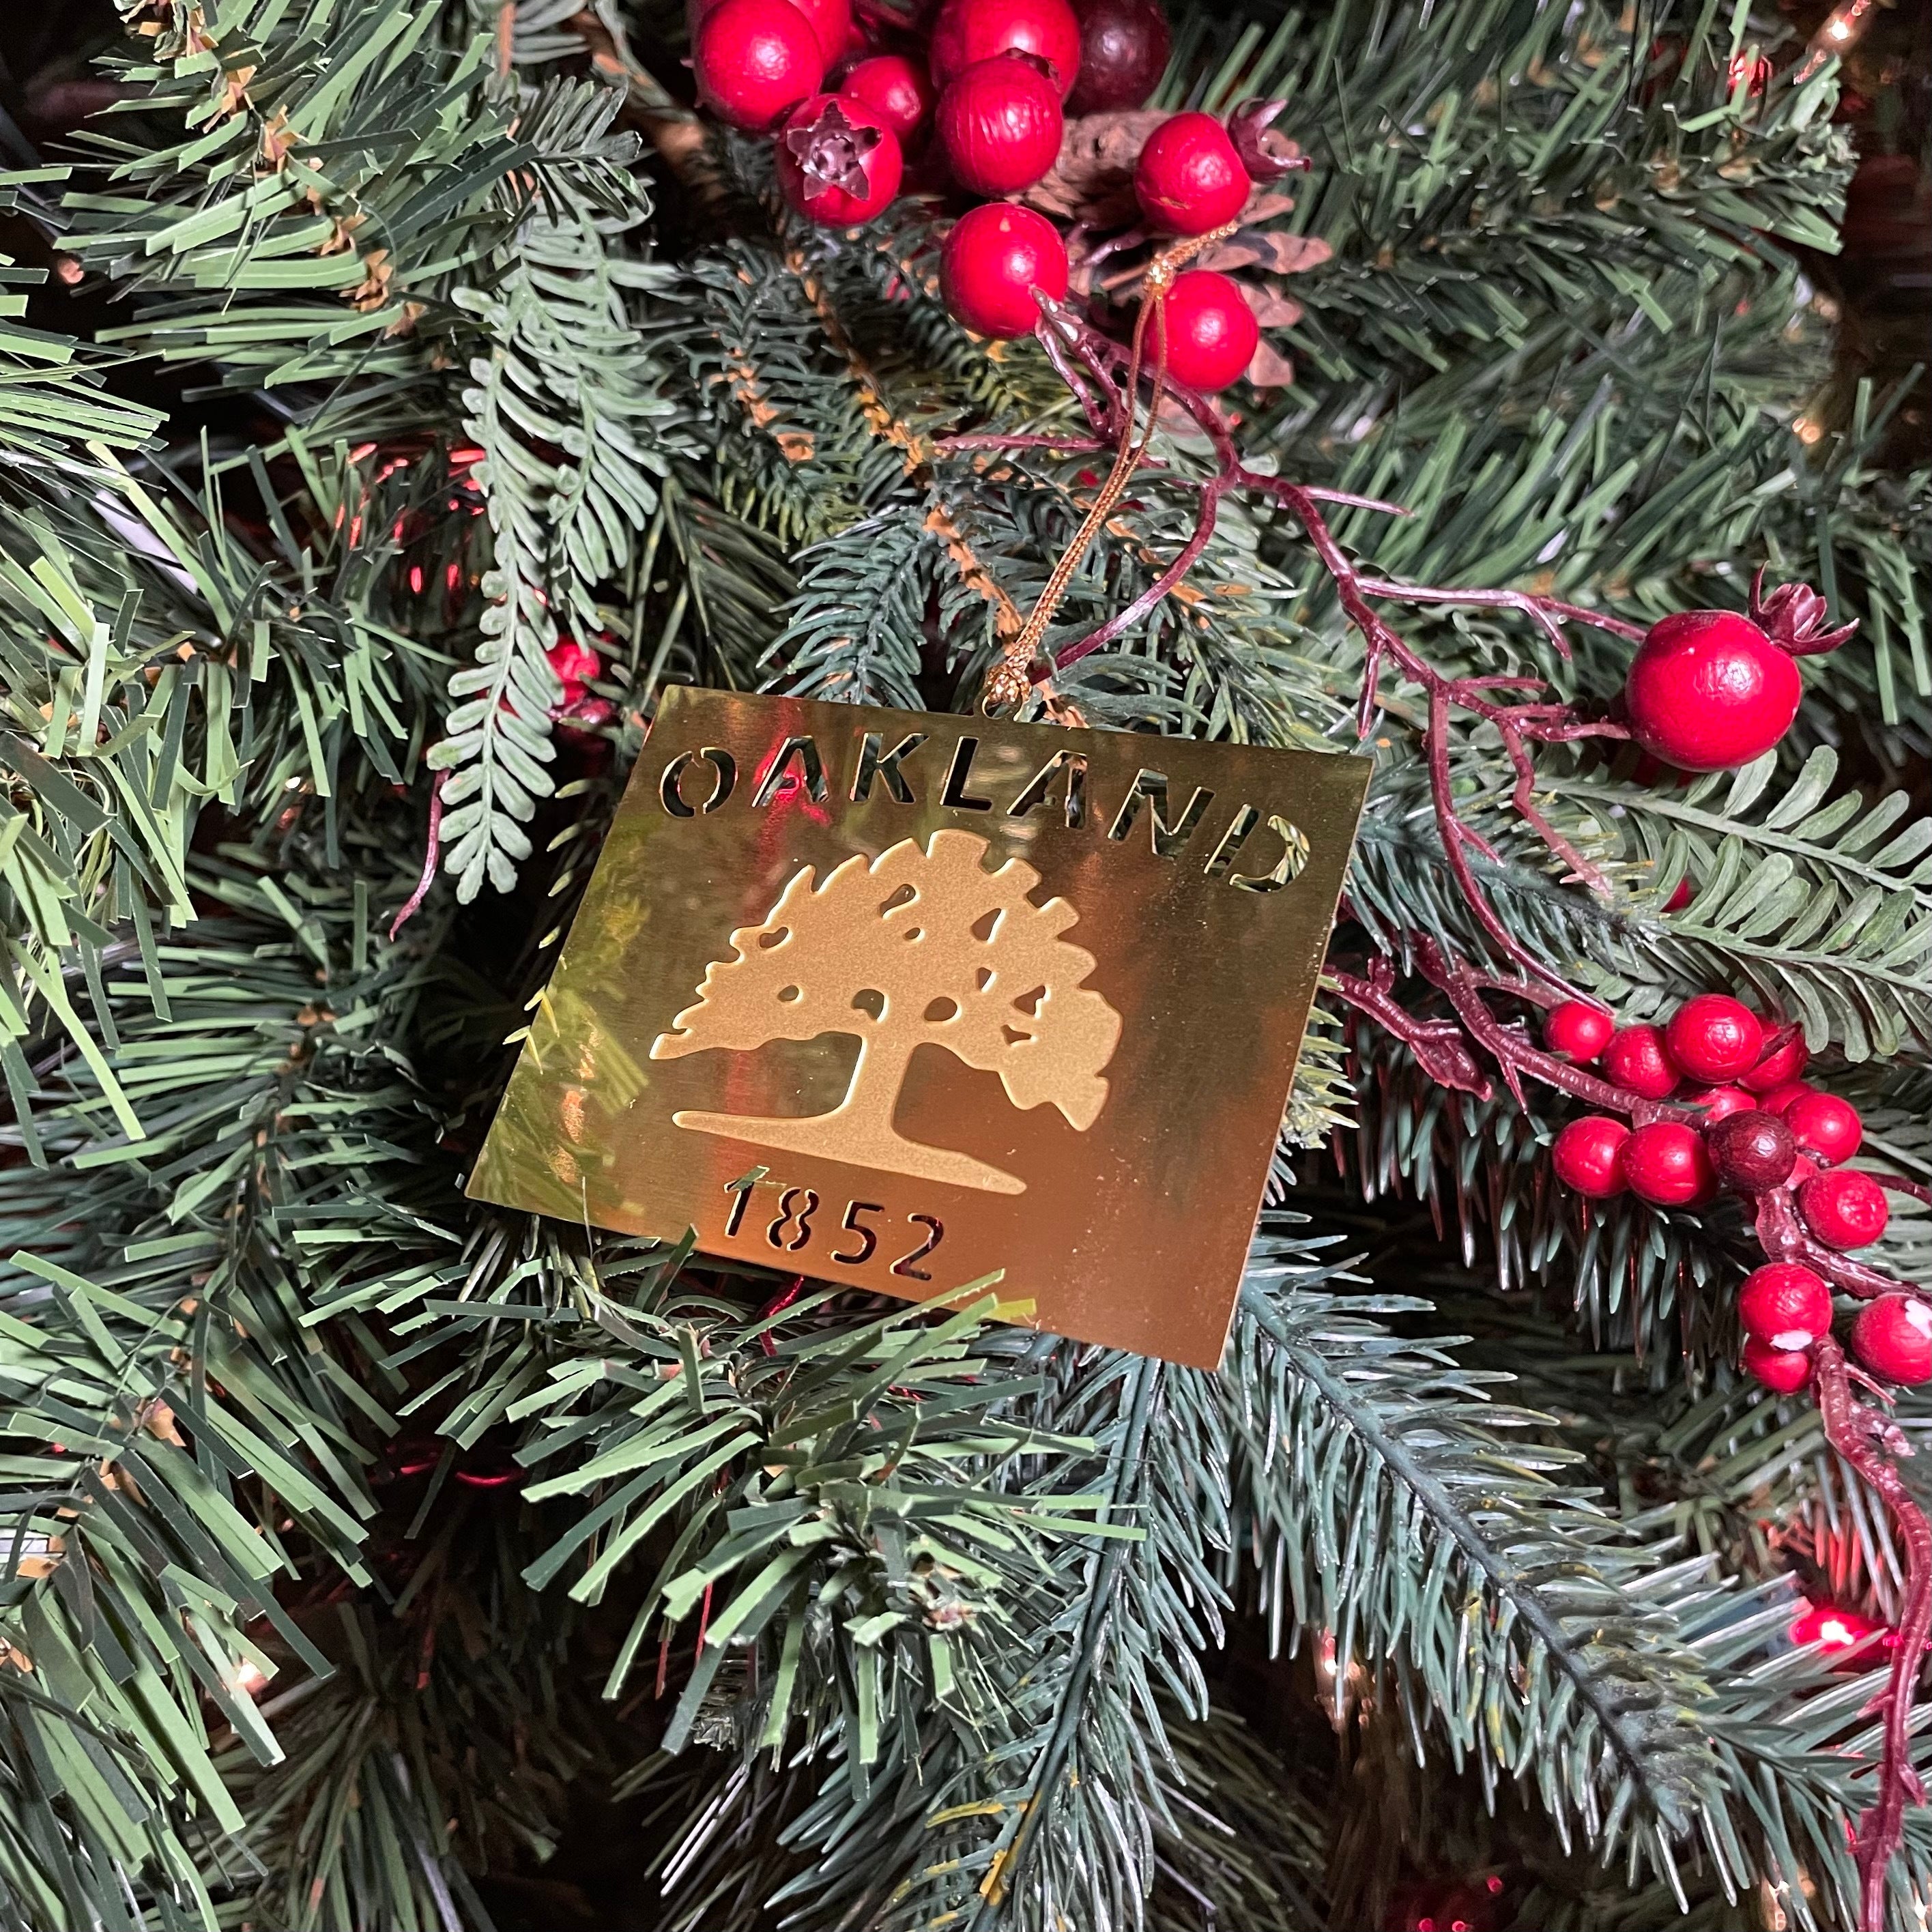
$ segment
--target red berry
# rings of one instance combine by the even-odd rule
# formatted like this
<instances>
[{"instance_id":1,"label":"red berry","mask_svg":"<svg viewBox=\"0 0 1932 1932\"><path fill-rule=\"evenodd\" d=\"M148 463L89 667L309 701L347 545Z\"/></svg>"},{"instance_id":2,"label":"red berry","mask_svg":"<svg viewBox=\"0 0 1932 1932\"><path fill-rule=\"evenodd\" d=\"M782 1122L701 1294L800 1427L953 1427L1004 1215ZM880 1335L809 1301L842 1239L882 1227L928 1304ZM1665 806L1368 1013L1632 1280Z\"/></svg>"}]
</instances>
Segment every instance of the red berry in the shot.
<instances>
[{"instance_id":1,"label":"red berry","mask_svg":"<svg viewBox=\"0 0 1932 1932\"><path fill-rule=\"evenodd\" d=\"M1736 1000L1720 994L1700 994L1686 1001L1669 1023L1665 1037L1670 1055L1685 1075L1708 1082L1726 1082L1749 1070L1758 1059L1763 1032L1758 1017Z\"/></svg>"},{"instance_id":2,"label":"red berry","mask_svg":"<svg viewBox=\"0 0 1932 1932\"><path fill-rule=\"evenodd\" d=\"M977 63L1012 54L1042 62L1060 97L1064 97L1076 80L1082 58L1082 31L1067 0L946 0L932 28L928 57L932 79L942 89Z\"/></svg>"},{"instance_id":3,"label":"red berry","mask_svg":"<svg viewBox=\"0 0 1932 1932\"><path fill-rule=\"evenodd\" d=\"M1932 1306L1914 1296L1888 1294L1868 1304L1859 1314L1852 1334L1852 1349L1862 1364L1875 1375L1900 1384L1917 1384L1932 1378Z\"/></svg>"},{"instance_id":4,"label":"red berry","mask_svg":"<svg viewBox=\"0 0 1932 1932\"><path fill-rule=\"evenodd\" d=\"M849 0L788 0L810 24L827 64L841 58L854 43L854 35ZM694 46L701 23L723 3L724 0L689 0L688 17L692 40Z\"/></svg>"},{"instance_id":5,"label":"red berry","mask_svg":"<svg viewBox=\"0 0 1932 1932\"><path fill-rule=\"evenodd\" d=\"M576 704L584 696L587 682L600 674L602 662L597 652L567 636L562 636L546 652L547 660L563 687L562 705L566 707Z\"/></svg>"},{"instance_id":6,"label":"red berry","mask_svg":"<svg viewBox=\"0 0 1932 1932\"><path fill-rule=\"evenodd\" d=\"M1175 380L1193 388L1212 394L1239 378L1248 368L1259 342L1259 326L1238 284L1219 272L1194 270L1176 278L1153 325L1148 353L1157 356L1165 335L1167 371Z\"/></svg>"},{"instance_id":7,"label":"red berry","mask_svg":"<svg viewBox=\"0 0 1932 1932\"><path fill-rule=\"evenodd\" d=\"M1586 1116L1570 1121L1560 1132L1552 1148L1552 1166L1558 1182L1574 1192L1593 1199L1608 1198L1623 1192L1627 1186L1618 1157L1630 1132L1623 1123L1610 1116Z\"/></svg>"},{"instance_id":8,"label":"red berry","mask_svg":"<svg viewBox=\"0 0 1932 1932\"><path fill-rule=\"evenodd\" d=\"M980 334L998 338L1015 338L1030 333L1039 316L1034 288L1057 300L1066 294L1070 268L1064 244L1057 230L1043 216L1022 207L990 202L970 209L956 224L944 245L940 267L941 284L948 309L964 326Z\"/></svg>"},{"instance_id":9,"label":"red berry","mask_svg":"<svg viewBox=\"0 0 1932 1932\"><path fill-rule=\"evenodd\" d=\"M1742 1366L1763 1384L1778 1393L1792 1394L1804 1386L1810 1376L1811 1364L1809 1352L1780 1350L1754 1338L1745 1340L1742 1353Z\"/></svg>"},{"instance_id":10,"label":"red berry","mask_svg":"<svg viewBox=\"0 0 1932 1932\"><path fill-rule=\"evenodd\" d=\"M866 104L897 136L903 148L926 121L936 98L924 68L899 55L886 54L861 61L847 74L841 84L840 92Z\"/></svg>"},{"instance_id":11,"label":"red berry","mask_svg":"<svg viewBox=\"0 0 1932 1932\"><path fill-rule=\"evenodd\" d=\"M1773 1263L1759 1268L1748 1276L1740 1290L1738 1313L1745 1335L1784 1350L1804 1349L1831 1328L1833 1312L1832 1292L1823 1279L1811 1269L1795 1264Z\"/></svg>"},{"instance_id":12,"label":"red berry","mask_svg":"<svg viewBox=\"0 0 1932 1932\"><path fill-rule=\"evenodd\" d=\"M1765 1090L1759 1103L1766 1110L1783 1115L1796 1101L1820 1090L1808 1083L1800 1080L1793 1080Z\"/></svg>"},{"instance_id":13,"label":"red berry","mask_svg":"<svg viewBox=\"0 0 1932 1932\"><path fill-rule=\"evenodd\" d=\"M1754 1109L1732 1114L1706 1130L1706 1146L1714 1172L1720 1184L1740 1192L1754 1194L1784 1184L1790 1174L1796 1152L1792 1133L1783 1119L1762 1110Z\"/></svg>"},{"instance_id":14,"label":"red berry","mask_svg":"<svg viewBox=\"0 0 1932 1932\"><path fill-rule=\"evenodd\" d=\"M955 177L962 186L982 196L997 196L1028 188L1042 178L1058 158L1064 127L1058 91L1040 69L1024 59L1007 57L980 62L951 82L941 95L938 112L938 130Z\"/></svg>"},{"instance_id":15,"label":"red berry","mask_svg":"<svg viewBox=\"0 0 1932 1932\"><path fill-rule=\"evenodd\" d=\"M1676 1121L1657 1121L1636 1128L1623 1145L1621 1162L1625 1181L1640 1198L1658 1206L1683 1206L1697 1201L1711 1191L1714 1179L1702 1136L1694 1128Z\"/></svg>"},{"instance_id":16,"label":"red berry","mask_svg":"<svg viewBox=\"0 0 1932 1932\"><path fill-rule=\"evenodd\" d=\"M1607 1012L1581 1001L1564 1001L1550 1010L1545 1018L1544 1032L1546 1046L1552 1054L1578 1064L1591 1064L1598 1058L1615 1032L1614 1022Z\"/></svg>"},{"instance_id":17,"label":"red berry","mask_svg":"<svg viewBox=\"0 0 1932 1932\"><path fill-rule=\"evenodd\" d=\"M732 126L755 131L766 129L818 90L826 60L806 15L786 0L723 0L704 19L696 39L693 62L700 100Z\"/></svg>"},{"instance_id":18,"label":"red berry","mask_svg":"<svg viewBox=\"0 0 1932 1932\"><path fill-rule=\"evenodd\" d=\"M1141 206L1150 225L1183 236L1203 234L1234 220L1246 202L1253 185L1222 123L1204 112L1178 113L1157 128L1144 145L1135 172L1135 190Z\"/></svg>"},{"instance_id":19,"label":"red berry","mask_svg":"<svg viewBox=\"0 0 1932 1932\"><path fill-rule=\"evenodd\" d=\"M1612 1082L1648 1100L1662 1100L1673 1092L1679 1083L1680 1072L1667 1052L1664 1034L1654 1026L1640 1025L1616 1030L1601 1056L1606 1076Z\"/></svg>"},{"instance_id":20,"label":"red berry","mask_svg":"<svg viewBox=\"0 0 1932 1932\"><path fill-rule=\"evenodd\" d=\"M1814 1092L1797 1099L1786 1107L1782 1115L1798 1147L1817 1157L1826 1166L1835 1166L1856 1154L1862 1140L1862 1122L1856 1110L1837 1095Z\"/></svg>"},{"instance_id":21,"label":"red berry","mask_svg":"<svg viewBox=\"0 0 1932 1932\"><path fill-rule=\"evenodd\" d=\"M1688 878L1679 880L1661 910L1667 915L1682 910L1690 904L1694 896L1691 883Z\"/></svg>"},{"instance_id":22,"label":"red berry","mask_svg":"<svg viewBox=\"0 0 1932 1932\"><path fill-rule=\"evenodd\" d=\"M1798 1206L1806 1226L1820 1241L1835 1250L1848 1250L1869 1245L1881 1238L1889 1221L1888 1204L1884 1189L1867 1174L1840 1169L1805 1180L1798 1192Z\"/></svg>"},{"instance_id":23,"label":"red berry","mask_svg":"<svg viewBox=\"0 0 1932 1932\"><path fill-rule=\"evenodd\" d=\"M1639 647L1629 670L1625 695L1632 736L1646 749L1675 765L1691 771L1710 771L1745 765L1778 743L1796 716L1802 692L1802 681L1792 654L1748 618L1729 611L1699 611L1672 614L1653 626Z\"/></svg>"},{"instance_id":24,"label":"red berry","mask_svg":"<svg viewBox=\"0 0 1932 1932\"><path fill-rule=\"evenodd\" d=\"M1801 1030L1793 1028L1782 1043L1775 1043L1775 1034L1766 1034L1766 1046L1756 1064L1740 1077L1740 1084L1752 1091L1768 1095L1784 1087L1798 1084L1810 1057Z\"/></svg>"},{"instance_id":25,"label":"red berry","mask_svg":"<svg viewBox=\"0 0 1932 1932\"><path fill-rule=\"evenodd\" d=\"M1171 50L1170 28L1157 0L1074 0L1081 32L1079 75L1066 103L1068 112L1078 116L1142 107L1166 71Z\"/></svg>"},{"instance_id":26,"label":"red berry","mask_svg":"<svg viewBox=\"0 0 1932 1932\"><path fill-rule=\"evenodd\" d=\"M856 99L821 93L802 105L788 118L776 142L776 172L782 190L790 205L816 224L848 227L867 222L884 209L897 194L903 167L898 138L874 110Z\"/></svg>"},{"instance_id":27,"label":"red berry","mask_svg":"<svg viewBox=\"0 0 1932 1932\"><path fill-rule=\"evenodd\" d=\"M1705 1088L1678 1096L1685 1105L1702 1108L1701 1124L1707 1131L1719 1123L1742 1112L1757 1110L1760 1104L1757 1096L1736 1087L1723 1086Z\"/></svg>"}]
</instances>

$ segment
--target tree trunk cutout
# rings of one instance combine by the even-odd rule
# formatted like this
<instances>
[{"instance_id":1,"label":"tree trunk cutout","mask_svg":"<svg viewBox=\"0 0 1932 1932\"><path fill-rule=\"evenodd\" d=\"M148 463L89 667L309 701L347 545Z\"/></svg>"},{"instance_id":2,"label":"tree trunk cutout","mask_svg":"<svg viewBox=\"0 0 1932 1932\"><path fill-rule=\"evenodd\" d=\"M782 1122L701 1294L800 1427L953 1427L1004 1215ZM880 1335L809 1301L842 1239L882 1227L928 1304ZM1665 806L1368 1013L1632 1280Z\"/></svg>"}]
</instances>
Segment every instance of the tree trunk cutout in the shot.
<instances>
[{"instance_id":1,"label":"tree trunk cutout","mask_svg":"<svg viewBox=\"0 0 1932 1932\"><path fill-rule=\"evenodd\" d=\"M911 1054L922 1044L942 1045L968 1066L998 1074L1010 1101L1024 1109L1051 1101L1077 1130L1089 1129L1105 1103L1108 1084L1101 1075L1118 1041L1121 1018L1100 994L1080 984L1096 964L1091 955L1059 938L1078 917L1065 899L1031 902L1039 874L1017 859L988 872L982 864L988 842L970 832L943 830L925 848L907 838L868 863L855 854L817 883L808 865L792 877L761 925L732 932L733 957L708 967L694 1003L651 1046L652 1059L670 1059L715 1048L748 1052L770 1042L848 1032L862 1042L846 1094L838 1108L815 1117L761 1118L681 1111L672 1116L677 1126L866 1167L1004 1194L1024 1192L1024 1181L964 1154L906 1139L892 1119Z\"/></svg>"}]
</instances>

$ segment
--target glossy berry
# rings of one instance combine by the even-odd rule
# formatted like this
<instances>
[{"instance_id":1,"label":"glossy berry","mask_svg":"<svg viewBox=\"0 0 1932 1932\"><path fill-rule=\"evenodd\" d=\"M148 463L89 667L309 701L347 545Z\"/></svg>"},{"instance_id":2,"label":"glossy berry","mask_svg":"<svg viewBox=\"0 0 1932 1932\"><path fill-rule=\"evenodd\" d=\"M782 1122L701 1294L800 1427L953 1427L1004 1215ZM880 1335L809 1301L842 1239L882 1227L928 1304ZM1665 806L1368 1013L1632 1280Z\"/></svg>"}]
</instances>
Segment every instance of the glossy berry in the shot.
<instances>
[{"instance_id":1,"label":"glossy berry","mask_svg":"<svg viewBox=\"0 0 1932 1932\"><path fill-rule=\"evenodd\" d=\"M886 54L861 61L846 74L840 85L840 92L866 105L898 139L903 148L921 128L930 114L936 96L922 66L899 55Z\"/></svg>"},{"instance_id":2,"label":"glossy berry","mask_svg":"<svg viewBox=\"0 0 1932 1932\"><path fill-rule=\"evenodd\" d=\"M1580 1066L1592 1064L1599 1058L1614 1033L1614 1021L1601 1010L1580 1001L1564 1001L1549 1012L1543 1026L1545 1045L1552 1054Z\"/></svg>"},{"instance_id":3,"label":"glossy berry","mask_svg":"<svg viewBox=\"0 0 1932 1932\"><path fill-rule=\"evenodd\" d=\"M1760 1108L1733 1114L1706 1130L1706 1147L1714 1172L1721 1185L1752 1195L1785 1184L1791 1172L1796 1150L1792 1132L1783 1120Z\"/></svg>"},{"instance_id":4,"label":"glossy berry","mask_svg":"<svg viewBox=\"0 0 1932 1932\"><path fill-rule=\"evenodd\" d=\"M1746 1340L1741 1354L1744 1370L1776 1393L1792 1394L1803 1388L1810 1376L1811 1364L1809 1353L1800 1351L1784 1351L1754 1338Z\"/></svg>"},{"instance_id":5,"label":"glossy berry","mask_svg":"<svg viewBox=\"0 0 1932 1932\"><path fill-rule=\"evenodd\" d=\"M1622 1146L1621 1163L1626 1184L1640 1198L1658 1206L1683 1206L1700 1200L1710 1192L1714 1180L1702 1137L1695 1129L1676 1121L1658 1121L1636 1128Z\"/></svg>"},{"instance_id":6,"label":"glossy berry","mask_svg":"<svg viewBox=\"0 0 1932 1932\"><path fill-rule=\"evenodd\" d=\"M869 221L897 195L903 169L898 138L875 110L856 99L821 93L800 106L786 121L775 143L775 160L780 188L788 203L808 219L824 226L850 226Z\"/></svg>"},{"instance_id":7,"label":"glossy berry","mask_svg":"<svg viewBox=\"0 0 1932 1932\"><path fill-rule=\"evenodd\" d=\"M1810 1268L1791 1264L1773 1263L1757 1268L1747 1277L1738 1293L1739 1322L1745 1335L1784 1350L1805 1348L1831 1328L1833 1312L1832 1292L1823 1279Z\"/></svg>"},{"instance_id":8,"label":"glossy berry","mask_svg":"<svg viewBox=\"0 0 1932 1932\"><path fill-rule=\"evenodd\" d=\"M1624 1191L1627 1186L1618 1157L1630 1132L1622 1122L1609 1116L1586 1116L1570 1121L1561 1130L1552 1148L1552 1167L1558 1181L1572 1192L1592 1199L1609 1198Z\"/></svg>"},{"instance_id":9,"label":"glossy berry","mask_svg":"<svg viewBox=\"0 0 1932 1932\"><path fill-rule=\"evenodd\" d=\"M1081 34L1079 74L1066 104L1070 114L1082 115L1136 109L1143 106L1165 74L1171 50L1171 34L1159 0L1074 0Z\"/></svg>"},{"instance_id":10,"label":"glossy berry","mask_svg":"<svg viewBox=\"0 0 1932 1932\"><path fill-rule=\"evenodd\" d=\"M1852 1347L1860 1363L1874 1374L1894 1382L1911 1385L1932 1380L1932 1307L1917 1297L1888 1294L1868 1304L1860 1313L1852 1330Z\"/></svg>"},{"instance_id":11,"label":"glossy berry","mask_svg":"<svg viewBox=\"0 0 1932 1932\"><path fill-rule=\"evenodd\" d=\"M1736 1114L1758 1109L1760 1103L1757 1096L1738 1087L1723 1086L1702 1089L1678 1096L1684 1105L1700 1108L1703 1111L1700 1124L1707 1130Z\"/></svg>"},{"instance_id":12,"label":"glossy berry","mask_svg":"<svg viewBox=\"0 0 1932 1932\"><path fill-rule=\"evenodd\" d=\"M1062 98L1075 82L1082 58L1082 29L1067 0L946 0L932 27L929 49L930 70L934 82L942 89L979 62L1010 55L1024 56L1041 63Z\"/></svg>"},{"instance_id":13,"label":"glossy berry","mask_svg":"<svg viewBox=\"0 0 1932 1932\"><path fill-rule=\"evenodd\" d=\"M1808 1082L1795 1079L1763 1091L1760 1103L1765 1109L1782 1115L1798 1100L1816 1093L1820 1090Z\"/></svg>"},{"instance_id":14,"label":"glossy berry","mask_svg":"<svg viewBox=\"0 0 1932 1932\"><path fill-rule=\"evenodd\" d=\"M1840 1170L1820 1174L1805 1180L1797 1193L1799 1210L1808 1229L1823 1244L1842 1252L1868 1246L1881 1238L1889 1221L1888 1203L1884 1189L1867 1174Z\"/></svg>"},{"instance_id":15,"label":"glossy berry","mask_svg":"<svg viewBox=\"0 0 1932 1932\"><path fill-rule=\"evenodd\" d=\"M1177 114L1156 128L1144 143L1135 172L1134 186L1142 209L1150 225L1165 232L1184 236L1204 234L1237 218L1249 199L1252 184L1222 123L1206 113L1192 112Z\"/></svg>"},{"instance_id":16,"label":"glossy berry","mask_svg":"<svg viewBox=\"0 0 1932 1932\"><path fill-rule=\"evenodd\" d=\"M1069 272L1067 254L1058 231L1043 216L1024 208L990 202L971 208L954 226L941 251L941 286L949 311L966 328L982 336L1009 339L1029 333L1039 318L1034 288L1057 300L1066 294Z\"/></svg>"},{"instance_id":17,"label":"glossy berry","mask_svg":"<svg viewBox=\"0 0 1932 1932\"><path fill-rule=\"evenodd\" d=\"M1836 1095L1816 1092L1796 1100L1784 1109L1783 1117L1798 1148L1816 1156L1825 1166L1836 1166L1856 1153L1862 1139L1862 1120L1855 1108Z\"/></svg>"},{"instance_id":18,"label":"glossy berry","mask_svg":"<svg viewBox=\"0 0 1932 1932\"><path fill-rule=\"evenodd\" d=\"M1601 1056L1604 1072L1611 1082L1650 1100L1662 1100L1672 1093L1679 1084L1680 1072L1668 1053L1664 1034L1654 1026L1640 1025L1616 1030Z\"/></svg>"},{"instance_id":19,"label":"glossy berry","mask_svg":"<svg viewBox=\"0 0 1932 1932\"><path fill-rule=\"evenodd\" d=\"M1178 382L1204 392L1216 392L1244 375L1258 346L1260 329L1238 283L1218 272L1193 270L1178 276L1150 330L1149 355L1160 354L1164 339L1167 374Z\"/></svg>"},{"instance_id":20,"label":"glossy berry","mask_svg":"<svg viewBox=\"0 0 1932 1932\"><path fill-rule=\"evenodd\" d=\"M1802 680L1791 653L1748 618L1729 611L1676 613L1654 626L1637 650L1628 674L1626 700L1632 736L1647 752L1683 770L1702 772L1745 765L1778 744L1795 718L1802 694Z\"/></svg>"},{"instance_id":21,"label":"glossy berry","mask_svg":"<svg viewBox=\"0 0 1932 1932\"><path fill-rule=\"evenodd\" d=\"M1001 196L1030 186L1045 175L1058 157L1063 128L1060 99L1054 85L1038 68L1024 60L1010 57L983 61L969 68L945 88L938 108L938 131L954 176L962 187L985 196Z\"/></svg>"},{"instance_id":22,"label":"glossy berry","mask_svg":"<svg viewBox=\"0 0 1932 1932\"><path fill-rule=\"evenodd\" d=\"M1768 1094L1784 1087L1798 1083L1810 1057L1801 1030L1792 1028L1787 1039L1774 1044L1774 1036L1767 1034L1765 1048L1756 1064L1739 1078L1739 1083L1753 1092Z\"/></svg>"},{"instance_id":23,"label":"glossy berry","mask_svg":"<svg viewBox=\"0 0 1932 1932\"><path fill-rule=\"evenodd\" d=\"M696 38L693 62L700 100L732 126L755 131L768 128L818 90L826 61L812 28L805 15L786 0L724 0L704 18Z\"/></svg>"},{"instance_id":24,"label":"glossy berry","mask_svg":"<svg viewBox=\"0 0 1932 1932\"><path fill-rule=\"evenodd\" d=\"M852 25L850 0L788 0L811 25L824 61L828 65L841 57L850 42ZM691 0L688 16L694 45L701 23L722 4L724 0Z\"/></svg>"},{"instance_id":25,"label":"glossy berry","mask_svg":"<svg viewBox=\"0 0 1932 1932\"><path fill-rule=\"evenodd\" d=\"M1736 1078L1754 1066L1761 1049L1763 1029L1758 1017L1737 1000L1720 994L1699 994L1686 1001L1670 1021L1666 1031L1666 1047L1676 1066L1688 1076L1707 1082L1725 1082Z\"/></svg>"}]
</instances>

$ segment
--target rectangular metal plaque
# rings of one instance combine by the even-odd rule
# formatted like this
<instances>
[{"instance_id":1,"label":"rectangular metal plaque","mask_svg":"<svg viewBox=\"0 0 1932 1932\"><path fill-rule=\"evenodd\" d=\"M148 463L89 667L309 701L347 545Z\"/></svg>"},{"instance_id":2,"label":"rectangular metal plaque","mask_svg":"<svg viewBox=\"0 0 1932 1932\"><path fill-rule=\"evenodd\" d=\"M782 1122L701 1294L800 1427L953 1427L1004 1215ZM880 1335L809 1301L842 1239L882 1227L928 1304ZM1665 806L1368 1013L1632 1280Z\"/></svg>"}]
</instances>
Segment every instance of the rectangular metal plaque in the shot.
<instances>
[{"instance_id":1,"label":"rectangular metal plaque","mask_svg":"<svg viewBox=\"0 0 1932 1932\"><path fill-rule=\"evenodd\" d=\"M692 1227L704 1251L915 1299L1004 1268L1003 1298L1033 1300L1042 1329L1206 1367L1218 1364L1370 775L1363 758L676 688L666 693L470 1185L478 1198L632 1232L675 1238Z\"/></svg>"}]
</instances>

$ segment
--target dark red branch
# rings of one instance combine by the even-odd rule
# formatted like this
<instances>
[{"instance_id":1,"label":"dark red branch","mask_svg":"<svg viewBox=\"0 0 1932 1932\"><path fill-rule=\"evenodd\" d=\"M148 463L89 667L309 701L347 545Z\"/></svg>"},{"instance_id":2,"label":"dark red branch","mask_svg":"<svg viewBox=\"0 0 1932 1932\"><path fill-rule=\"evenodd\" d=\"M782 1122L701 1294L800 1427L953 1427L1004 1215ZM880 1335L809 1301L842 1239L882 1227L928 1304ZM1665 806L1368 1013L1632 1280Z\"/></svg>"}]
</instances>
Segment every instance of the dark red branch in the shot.
<instances>
[{"instance_id":1,"label":"dark red branch","mask_svg":"<svg viewBox=\"0 0 1932 1932\"><path fill-rule=\"evenodd\" d=\"M1828 1442L1884 1499L1906 1551L1905 1597L1885 1692L1881 1696L1884 1720L1877 1798L1860 1819L1855 1850L1862 1889L1862 1932L1884 1932L1886 1876L1889 1864L1903 1838L1905 1808L1924 1802L1925 1792L1911 1759L1911 1712L1918 1677L1932 1630L1932 1526L1898 1471L1897 1460L1912 1453L1891 1418L1854 1396L1845 1357L1836 1342L1826 1335L1813 1345L1813 1388Z\"/></svg>"}]
</instances>

